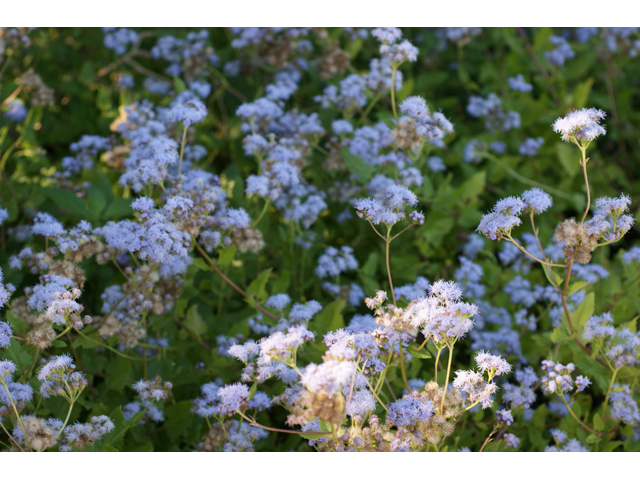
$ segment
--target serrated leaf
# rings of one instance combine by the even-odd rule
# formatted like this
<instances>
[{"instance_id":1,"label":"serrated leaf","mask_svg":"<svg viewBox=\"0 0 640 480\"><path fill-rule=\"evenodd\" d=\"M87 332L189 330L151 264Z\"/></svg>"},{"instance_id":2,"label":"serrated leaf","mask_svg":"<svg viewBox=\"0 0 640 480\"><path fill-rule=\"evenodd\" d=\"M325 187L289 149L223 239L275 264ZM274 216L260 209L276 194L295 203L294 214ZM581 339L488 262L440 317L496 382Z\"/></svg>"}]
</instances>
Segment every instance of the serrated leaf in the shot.
<instances>
[{"instance_id":1,"label":"serrated leaf","mask_svg":"<svg viewBox=\"0 0 640 480\"><path fill-rule=\"evenodd\" d=\"M32 363L33 357L27 350L26 346L22 345L16 341L11 341L9 346L2 350L2 356L0 358L5 359L5 358L14 362L18 368L18 371L26 371Z\"/></svg>"},{"instance_id":2,"label":"serrated leaf","mask_svg":"<svg viewBox=\"0 0 640 480\"><path fill-rule=\"evenodd\" d=\"M319 420L320 430L321 431L330 433L331 431L332 433L332 426L330 422L323 420Z\"/></svg>"},{"instance_id":3,"label":"serrated leaf","mask_svg":"<svg viewBox=\"0 0 640 480\"><path fill-rule=\"evenodd\" d=\"M580 335L587 320L593 315L594 311L594 292L589 293L571 316L572 320L573 326L577 334Z\"/></svg>"},{"instance_id":4,"label":"serrated leaf","mask_svg":"<svg viewBox=\"0 0 640 480\"><path fill-rule=\"evenodd\" d=\"M409 352L414 358L425 359L429 359L433 357L431 355L427 350L423 349L419 351L415 351L409 350Z\"/></svg>"},{"instance_id":5,"label":"serrated leaf","mask_svg":"<svg viewBox=\"0 0 640 480\"><path fill-rule=\"evenodd\" d=\"M580 281L575 283L571 285L567 294L568 297L576 293L584 288L589 285L589 282L584 281Z\"/></svg>"},{"instance_id":6,"label":"serrated leaf","mask_svg":"<svg viewBox=\"0 0 640 480\"><path fill-rule=\"evenodd\" d=\"M564 279L562 278L553 271L550 266L546 265L542 265L543 269L543 270L548 281L551 285L560 287L561 285L564 281ZM556 283L553 282L555 281Z\"/></svg>"},{"instance_id":7,"label":"serrated leaf","mask_svg":"<svg viewBox=\"0 0 640 480\"><path fill-rule=\"evenodd\" d=\"M571 338L571 334L568 333L566 329L561 326L562 327L556 327L553 331L550 336L551 341L555 343L559 343L569 338Z\"/></svg>"},{"instance_id":8,"label":"serrated leaf","mask_svg":"<svg viewBox=\"0 0 640 480\"><path fill-rule=\"evenodd\" d=\"M272 269L268 269L263 271L254 279L246 290L247 294L258 298L261 302L267 299L266 285L269 279Z\"/></svg>"}]
</instances>

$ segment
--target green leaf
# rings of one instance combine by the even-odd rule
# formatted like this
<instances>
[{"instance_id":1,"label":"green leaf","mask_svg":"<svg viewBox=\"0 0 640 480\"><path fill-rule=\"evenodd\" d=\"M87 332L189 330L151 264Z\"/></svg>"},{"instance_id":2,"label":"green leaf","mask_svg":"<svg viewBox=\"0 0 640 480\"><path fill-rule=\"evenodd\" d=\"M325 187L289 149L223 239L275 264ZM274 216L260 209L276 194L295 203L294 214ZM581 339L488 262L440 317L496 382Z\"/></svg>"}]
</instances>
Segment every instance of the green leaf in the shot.
<instances>
[{"instance_id":1,"label":"green leaf","mask_svg":"<svg viewBox=\"0 0 640 480\"><path fill-rule=\"evenodd\" d=\"M85 447L86 451L118 451L118 447L123 443L125 435L121 434L124 430L129 428L131 424L124 417L122 413L121 406L117 406L108 416L113 422L115 427L112 431L106 434L94 444Z\"/></svg>"},{"instance_id":2,"label":"green leaf","mask_svg":"<svg viewBox=\"0 0 640 480\"><path fill-rule=\"evenodd\" d=\"M154 446L152 441L146 443L138 445L133 446L129 446L127 447L127 451L132 452L154 452Z\"/></svg>"},{"instance_id":3,"label":"green leaf","mask_svg":"<svg viewBox=\"0 0 640 480\"><path fill-rule=\"evenodd\" d=\"M257 391L258 384L256 383L258 382L254 382L250 388L249 392L249 396L248 398L249 400L253 399Z\"/></svg>"},{"instance_id":4,"label":"green leaf","mask_svg":"<svg viewBox=\"0 0 640 480\"><path fill-rule=\"evenodd\" d=\"M562 278L557 274L547 265L542 265L543 269L543 270L548 281L552 286L556 286L556 284L559 288L565 280Z\"/></svg>"},{"instance_id":5,"label":"green leaf","mask_svg":"<svg viewBox=\"0 0 640 480\"><path fill-rule=\"evenodd\" d=\"M373 166L365 162L361 159L350 152L349 148L345 147L341 149L342 159L350 172L357 176L360 181L364 183L370 179L374 174L376 170Z\"/></svg>"},{"instance_id":6,"label":"green leaf","mask_svg":"<svg viewBox=\"0 0 640 480\"><path fill-rule=\"evenodd\" d=\"M19 371L26 371L30 366L32 362L33 357L27 350L26 346L22 345L16 341L12 341L7 348L2 351L2 356L0 358L9 360L13 361L16 365Z\"/></svg>"},{"instance_id":7,"label":"green leaf","mask_svg":"<svg viewBox=\"0 0 640 480\"><path fill-rule=\"evenodd\" d=\"M208 264L201 258L196 258L192 261L192 265L200 270L208 271L210 268Z\"/></svg>"},{"instance_id":8,"label":"green leaf","mask_svg":"<svg viewBox=\"0 0 640 480\"><path fill-rule=\"evenodd\" d=\"M126 359L116 355L113 360L110 362L109 369L106 370L106 376L105 380L110 389L122 392L124 387L132 383L132 372L131 363Z\"/></svg>"},{"instance_id":9,"label":"green leaf","mask_svg":"<svg viewBox=\"0 0 640 480\"><path fill-rule=\"evenodd\" d=\"M599 414L595 413L593 417L594 430L599 431L603 431L605 428L604 422L602 420Z\"/></svg>"},{"instance_id":10,"label":"green leaf","mask_svg":"<svg viewBox=\"0 0 640 480\"><path fill-rule=\"evenodd\" d=\"M186 90L187 89L187 85L185 83L181 78L177 77L173 77L173 80L174 86L177 92L180 93Z\"/></svg>"},{"instance_id":11,"label":"green leaf","mask_svg":"<svg viewBox=\"0 0 640 480\"><path fill-rule=\"evenodd\" d=\"M182 297L177 300L176 305L175 315L180 318L182 318L184 314L188 304L188 300L186 298Z\"/></svg>"},{"instance_id":12,"label":"green leaf","mask_svg":"<svg viewBox=\"0 0 640 480\"><path fill-rule=\"evenodd\" d=\"M193 414L190 412L193 405L191 400L183 400L171 405L167 405L165 408L166 419L164 426L166 427L165 431L168 437L173 441L177 440L181 436L193 425Z\"/></svg>"},{"instance_id":13,"label":"green leaf","mask_svg":"<svg viewBox=\"0 0 640 480\"><path fill-rule=\"evenodd\" d=\"M430 244L436 247L440 246L445 238L453 228L455 223L454 219L450 217L436 219L432 219L434 213L427 216L425 223L419 231L425 240Z\"/></svg>"},{"instance_id":14,"label":"green leaf","mask_svg":"<svg viewBox=\"0 0 640 480\"><path fill-rule=\"evenodd\" d=\"M99 341L96 337L96 341L91 341L90 339L80 336L74 337L73 344L72 344L74 348L82 347L88 349L94 349L100 345ZM93 339L94 337L89 336Z\"/></svg>"},{"instance_id":15,"label":"green leaf","mask_svg":"<svg viewBox=\"0 0 640 480\"><path fill-rule=\"evenodd\" d=\"M117 199L110 203L104 211L102 216L106 219L111 219L116 218L127 217L133 215L133 210L130 205L131 203L131 199L124 199L120 198L122 199Z\"/></svg>"},{"instance_id":16,"label":"green leaf","mask_svg":"<svg viewBox=\"0 0 640 480\"><path fill-rule=\"evenodd\" d=\"M85 218L88 214L84 201L71 191L57 188L45 188L44 191L45 195L49 198L58 206L74 215Z\"/></svg>"},{"instance_id":17,"label":"green leaf","mask_svg":"<svg viewBox=\"0 0 640 480\"><path fill-rule=\"evenodd\" d=\"M52 345L53 347L62 348L67 346L66 342L63 341L59 339L54 341L53 340Z\"/></svg>"},{"instance_id":18,"label":"green leaf","mask_svg":"<svg viewBox=\"0 0 640 480\"><path fill-rule=\"evenodd\" d=\"M88 210L92 217L96 219L100 218L103 211L104 211L107 204L107 200L105 196L99 188L91 185L87 193Z\"/></svg>"},{"instance_id":19,"label":"green leaf","mask_svg":"<svg viewBox=\"0 0 640 480\"><path fill-rule=\"evenodd\" d=\"M587 295L583 301L578 307L575 312L571 315L573 326L576 332L580 335L587 320L593 315L594 311L594 293L592 292Z\"/></svg>"},{"instance_id":20,"label":"green leaf","mask_svg":"<svg viewBox=\"0 0 640 480\"><path fill-rule=\"evenodd\" d=\"M574 177L578 172L580 168L579 157L578 152L574 146L570 144L559 142L557 142L555 146L559 161L561 165L569 176L570 177Z\"/></svg>"},{"instance_id":21,"label":"green leaf","mask_svg":"<svg viewBox=\"0 0 640 480\"><path fill-rule=\"evenodd\" d=\"M409 349L406 351L409 353L415 358L424 359L428 359L432 358L431 354L424 348L418 351L417 351Z\"/></svg>"},{"instance_id":22,"label":"green leaf","mask_svg":"<svg viewBox=\"0 0 640 480\"><path fill-rule=\"evenodd\" d=\"M577 282L571 285L567 294L568 297L581 290L586 287L590 283L585 281L580 281L582 282Z\"/></svg>"},{"instance_id":23,"label":"green leaf","mask_svg":"<svg viewBox=\"0 0 640 480\"><path fill-rule=\"evenodd\" d=\"M585 81L577 85L574 90L573 95L573 102L575 109L580 109L584 108L586 104L594 82L594 78L590 78Z\"/></svg>"},{"instance_id":24,"label":"green leaf","mask_svg":"<svg viewBox=\"0 0 640 480\"><path fill-rule=\"evenodd\" d=\"M246 291L248 295L253 296L257 298L261 301L265 301L268 295L266 291L266 285L269 279L272 269L266 269L260 273L256 279L252 281Z\"/></svg>"},{"instance_id":25,"label":"green leaf","mask_svg":"<svg viewBox=\"0 0 640 480\"><path fill-rule=\"evenodd\" d=\"M320 431L327 432L332 432L332 426L330 422L324 420L320 420L319 423L320 427Z\"/></svg>"},{"instance_id":26,"label":"green leaf","mask_svg":"<svg viewBox=\"0 0 640 480\"><path fill-rule=\"evenodd\" d=\"M603 448L602 452L611 452L618 447L624 444L622 443L624 442L616 441L611 441L613 442L608 442Z\"/></svg>"},{"instance_id":27,"label":"green leaf","mask_svg":"<svg viewBox=\"0 0 640 480\"><path fill-rule=\"evenodd\" d=\"M184 320L184 325L192 332L199 337L207 331L207 326L202 317L198 311L197 305L192 305L188 310Z\"/></svg>"},{"instance_id":28,"label":"green leaf","mask_svg":"<svg viewBox=\"0 0 640 480\"><path fill-rule=\"evenodd\" d=\"M378 263L378 254L375 252L371 252L368 257L366 261L362 267L361 270L364 274L370 277L374 276L376 272Z\"/></svg>"},{"instance_id":29,"label":"green leaf","mask_svg":"<svg viewBox=\"0 0 640 480\"><path fill-rule=\"evenodd\" d=\"M415 80L414 78L410 78L403 81L401 90L396 93L396 103L399 104L403 100L409 96L413 92Z\"/></svg>"},{"instance_id":30,"label":"green leaf","mask_svg":"<svg viewBox=\"0 0 640 480\"><path fill-rule=\"evenodd\" d=\"M591 444L593 444L599 442L600 439L599 439L598 435L591 433L586 439L586 443Z\"/></svg>"},{"instance_id":31,"label":"green leaf","mask_svg":"<svg viewBox=\"0 0 640 480\"><path fill-rule=\"evenodd\" d=\"M484 191L486 182L486 171L480 171L472 176L472 177L461 185L456 191L456 195L466 201L474 200Z\"/></svg>"},{"instance_id":32,"label":"green leaf","mask_svg":"<svg viewBox=\"0 0 640 480\"><path fill-rule=\"evenodd\" d=\"M346 48L346 50L350 55L351 58L355 58L362 47L363 43L362 39L359 38L354 41L349 42Z\"/></svg>"},{"instance_id":33,"label":"green leaf","mask_svg":"<svg viewBox=\"0 0 640 480\"><path fill-rule=\"evenodd\" d=\"M219 255L218 264L223 267L230 265L233 260L235 256L236 249L236 245L232 244L231 246L225 248L219 249Z\"/></svg>"},{"instance_id":34,"label":"green leaf","mask_svg":"<svg viewBox=\"0 0 640 480\"><path fill-rule=\"evenodd\" d=\"M568 329L563 326L557 327L554 329L550 336L551 341L555 343L559 343L567 339L572 337L572 335L566 330Z\"/></svg>"},{"instance_id":35,"label":"green leaf","mask_svg":"<svg viewBox=\"0 0 640 480\"><path fill-rule=\"evenodd\" d=\"M339 300L333 302L323 309L321 313L319 313L314 321L314 328L319 331L330 331L339 329L344 327L344 321L341 312L347 302L344 300Z\"/></svg>"}]
</instances>

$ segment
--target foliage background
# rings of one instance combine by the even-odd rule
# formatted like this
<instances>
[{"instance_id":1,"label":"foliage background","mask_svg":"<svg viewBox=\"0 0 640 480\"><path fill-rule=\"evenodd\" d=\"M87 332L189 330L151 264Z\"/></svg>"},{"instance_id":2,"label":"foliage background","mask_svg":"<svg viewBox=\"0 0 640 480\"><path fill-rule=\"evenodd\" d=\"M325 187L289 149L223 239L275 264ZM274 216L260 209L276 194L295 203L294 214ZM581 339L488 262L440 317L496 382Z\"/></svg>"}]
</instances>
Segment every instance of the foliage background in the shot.
<instances>
[{"instance_id":1,"label":"foliage background","mask_svg":"<svg viewBox=\"0 0 640 480\"><path fill-rule=\"evenodd\" d=\"M564 218L578 215L585 208L585 192L577 148L561 142L550 126L554 120L575 108L594 107L607 111L607 135L589 149L592 196L636 195L640 178L638 141L640 60L628 54L634 38L622 40L612 52L601 36L579 43L573 29L529 28L488 28L463 46L448 43L442 50L435 29L406 28L402 33L421 49L417 62L401 66L405 81L397 100L416 94L425 97L432 110L440 110L454 123L455 131L440 154L448 169L433 173L423 164L424 184L417 193L426 218L424 226L411 229L392 245L392 269L396 286L414 282L417 276L451 279L463 244L498 198L518 194L536 184L554 195L554 207L538 219L541 240L549 244L555 227ZM104 34L100 29L48 28L31 31L32 47L9 58L0 81L0 100L14 92L20 74L31 66L55 92L55 106L32 108L26 121L16 126L0 116L2 167L0 202L11 215L1 228L0 261L6 279L19 289L37 283L36 275L6 268L8 257L23 247L10 228L29 224L36 211L50 212L68 227L85 218L95 226L133 215L129 205L133 194L116 183L120 174L103 161L82 173L80 188L70 189L53 178L72 142L87 134L108 136L123 106L146 97L162 105L170 100L142 89L144 74L125 63L100 78L96 74L119 57L103 45ZM191 450L207 431L206 423L189 411L201 384L219 378L228 383L238 380L241 365L217 351L218 336L251 336L247 322L257 311L199 260L190 267L175 312L153 319L149 335L170 340L143 370L141 362L130 361L73 335L57 342L51 354L74 348L91 383L73 417L106 413L118 424L116 430L94 448L139 451ZM274 293L288 292L295 301L319 300L325 308L312 325L318 334L343 326L355 313L367 313L364 306L355 308L323 291L313 273L317 258L327 246L352 246L361 268L349 279L360 283L368 296L387 285L383 245L363 220L335 221L343 207L331 203L311 229L316 235L308 251L293 243L301 227L284 223L273 210L259 224L267 246L258 254L240 254L231 249L220 252L219 264L224 272L258 301ZM256 169L254 160L243 155L240 119L233 114L243 102L261 97L277 70L270 65L254 66L233 78L212 67L213 94L207 100L209 118L197 127L194 142L207 147L207 156L200 166L219 175L232 203L257 216L261 205L244 199L244 179ZM597 312L610 309L619 323L634 321L640 308L639 285L632 284L623 298L613 302L637 269L618 261L619 254L638 241L636 226L618 245L599 249L593 260L612 272L607 282L592 286ZM129 385L144 375L159 375L173 383L173 397L164 405L165 423L135 427L119 437L124 421L119 409L134 397ZM521 129L504 134L487 134L481 121L465 112L471 95L499 94L505 108L521 113ZM375 38L350 40L341 29L326 29L327 37L312 32L313 51L308 58L318 58L329 37L351 55L349 72L367 71L370 60L378 55ZM479 258L491 303L515 311L502 287L515 275L496 258L502 244L487 241ZM356 159L344 158L348 171L331 173L323 168L323 153L314 149L304 176L323 191L352 172L364 183L378 171ZM318 111L326 129L341 112L320 108L312 98L340 78L321 80L316 69L310 67L288 106L307 112ZM88 278L82 300L88 313L99 311L103 289L121 280L113 267L83 263ZM550 416L542 400L529 425L519 420L511 431L521 438L521 450L542 450L549 442L545 432ZM523 356L534 366L552 352L550 319L543 317L539 330L522 337ZM506 142L507 154L472 165L462 160L465 145L471 140ZM468 428L455 433L453 445L470 445L490 430L489 412L478 411L470 418ZM554 34L568 37L576 56L559 69L548 63L543 54L553 48L549 38ZM209 41L223 64L237 57L229 29L209 29ZM266 450L310 450L297 436L273 433L255 447ZM566 343L562 357L598 377L597 367L580 357L576 346ZM156 28L140 45L148 51L161 36L183 37L191 30ZM364 124L392 118L387 97L358 122ZM605 396L600 381L577 402L576 410L587 410ZM518 155L518 146L528 137L542 137L545 142L535 158ZM30 366L32 354L15 342L5 355L24 369ZM507 78L522 73L534 87L532 94L509 90ZM66 406L59 398L45 401L39 415L65 416ZM461 341L453 364L461 368L471 366L473 352ZM283 425L287 414L278 408L259 416L265 424ZM324 347L319 341L304 349L302 361L319 361ZM142 67L163 76L164 62L142 57L137 60ZM408 367L410 377L418 377L432 367L416 357ZM137 86L123 91L116 82L121 73L133 74ZM586 442L585 436L568 417L563 427ZM527 277L544 285L544 273L535 267ZM638 449L637 441L610 445L614 449ZM181 77L170 78L177 92L187 87ZM20 332L20 321L7 310L3 313ZM388 379L399 388L397 372L391 371ZM38 238L31 241L35 248L45 247ZM638 219L636 198L631 210ZM526 223L518 232L531 231Z\"/></svg>"}]
</instances>

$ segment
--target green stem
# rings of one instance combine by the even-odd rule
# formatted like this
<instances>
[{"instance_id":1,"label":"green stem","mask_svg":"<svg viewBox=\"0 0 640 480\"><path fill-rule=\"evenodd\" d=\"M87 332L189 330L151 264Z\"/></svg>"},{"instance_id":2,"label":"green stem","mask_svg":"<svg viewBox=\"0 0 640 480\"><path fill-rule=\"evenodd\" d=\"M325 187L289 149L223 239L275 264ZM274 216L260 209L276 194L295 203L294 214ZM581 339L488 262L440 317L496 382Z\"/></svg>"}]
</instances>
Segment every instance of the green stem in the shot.
<instances>
[{"instance_id":1,"label":"green stem","mask_svg":"<svg viewBox=\"0 0 640 480\"><path fill-rule=\"evenodd\" d=\"M537 187L548 190L558 196L567 200L572 200L572 197L567 193L548 186L539 182L526 178L519 174L514 170L507 164L493 155L489 153L485 152L481 156L501 165L509 174L521 182L531 186Z\"/></svg>"},{"instance_id":2,"label":"green stem","mask_svg":"<svg viewBox=\"0 0 640 480\"><path fill-rule=\"evenodd\" d=\"M180 176L181 172L184 148L186 143L187 127L185 124L183 131L183 132L180 149L179 165L178 172L178 176Z\"/></svg>"},{"instance_id":3,"label":"green stem","mask_svg":"<svg viewBox=\"0 0 640 480\"><path fill-rule=\"evenodd\" d=\"M266 212L270 204L270 199L267 199L261 212L259 216L255 221L252 226L254 228L256 227Z\"/></svg>"},{"instance_id":4,"label":"green stem","mask_svg":"<svg viewBox=\"0 0 640 480\"><path fill-rule=\"evenodd\" d=\"M447 370L443 394L441 402L440 410L442 415L444 410L444 406L449 379L451 367L453 352L453 345L449 345L449 354Z\"/></svg>"},{"instance_id":5,"label":"green stem","mask_svg":"<svg viewBox=\"0 0 640 480\"><path fill-rule=\"evenodd\" d=\"M435 362L435 374L434 381L437 382L438 366L439 360L441 353L442 349L441 347L438 351Z\"/></svg>"},{"instance_id":6,"label":"green stem","mask_svg":"<svg viewBox=\"0 0 640 480\"><path fill-rule=\"evenodd\" d=\"M400 359L401 373L404 385L406 389L410 394L411 390L408 384L406 373L404 355L404 351L402 343L402 341L401 340L399 345L400 351Z\"/></svg>"},{"instance_id":7,"label":"green stem","mask_svg":"<svg viewBox=\"0 0 640 480\"><path fill-rule=\"evenodd\" d=\"M391 83L390 90L392 109L394 117L397 121L398 118L396 110L395 101L395 78L397 67L392 67Z\"/></svg>"},{"instance_id":8,"label":"green stem","mask_svg":"<svg viewBox=\"0 0 640 480\"><path fill-rule=\"evenodd\" d=\"M570 413L573 417L580 425L591 433L596 434L594 435L598 435L600 434L582 422L579 418L573 411L565 399L563 394L558 394Z\"/></svg>"},{"instance_id":9,"label":"green stem","mask_svg":"<svg viewBox=\"0 0 640 480\"><path fill-rule=\"evenodd\" d=\"M387 231L387 235L385 240L386 242L386 264L389 282L392 298L394 305L396 305L396 300L394 292L390 267L389 248L390 250L390 239L391 227L388 227ZM401 351L402 353L402 348Z\"/></svg>"},{"instance_id":10,"label":"green stem","mask_svg":"<svg viewBox=\"0 0 640 480\"><path fill-rule=\"evenodd\" d=\"M581 147L582 155L582 159L580 162L583 168L583 172L585 181L587 196L587 203L586 208L580 223L583 224L590 209L591 197L586 165L588 161L586 157L586 150Z\"/></svg>"},{"instance_id":11,"label":"green stem","mask_svg":"<svg viewBox=\"0 0 640 480\"><path fill-rule=\"evenodd\" d=\"M75 401L71 401L73 402L70 402L70 406L66 417L62 427L60 429L54 438L54 439L58 437L63 431L67 424L71 413L75 403Z\"/></svg>"},{"instance_id":12,"label":"green stem","mask_svg":"<svg viewBox=\"0 0 640 480\"><path fill-rule=\"evenodd\" d=\"M604 401L602 413L602 420L604 421L605 416L608 402L615 380L616 377L619 370L620 369L614 369L610 384Z\"/></svg>"},{"instance_id":13,"label":"green stem","mask_svg":"<svg viewBox=\"0 0 640 480\"><path fill-rule=\"evenodd\" d=\"M145 362L149 359L154 357L142 358L132 357L122 353L116 349L107 344L103 343L104 342L89 337L80 331L80 330L76 330L77 333L84 338L111 351L116 354L124 358L137 361L141 361Z\"/></svg>"},{"instance_id":14,"label":"green stem","mask_svg":"<svg viewBox=\"0 0 640 480\"><path fill-rule=\"evenodd\" d=\"M120 304L123 301L140 285L143 283L160 264L160 262L153 265L144 277L127 291L120 300L116 303L102 320L99 325L95 327L94 331L97 331L113 313Z\"/></svg>"},{"instance_id":15,"label":"green stem","mask_svg":"<svg viewBox=\"0 0 640 480\"><path fill-rule=\"evenodd\" d=\"M63 336L73 327L69 326L65 329L65 330L54 338L54 341Z\"/></svg>"},{"instance_id":16,"label":"green stem","mask_svg":"<svg viewBox=\"0 0 640 480\"><path fill-rule=\"evenodd\" d=\"M5 382L4 377L0 381L5 389L16 417L24 436L29 451L32 451L26 431L22 423L21 419L14 401L8 388Z\"/></svg>"},{"instance_id":17,"label":"green stem","mask_svg":"<svg viewBox=\"0 0 640 480\"><path fill-rule=\"evenodd\" d=\"M551 267L561 267L563 268L567 266L566 264L560 264L550 263L539 259L531 254L523 247L509 235L504 235L506 239L511 242L518 247L521 251L534 260L544 265Z\"/></svg>"},{"instance_id":18,"label":"green stem","mask_svg":"<svg viewBox=\"0 0 640 480\"><path fill-rule=\"evenodd\" d=\"M380 98L380 94L378 93L377 93L367 107L367 108L363 113L361 118L366 119L368 115L371 111L372 109Z\"/></svg>"},{"instance_id":19,"label":"green stem","mask_svg":"<svg viewBox=\"0 0 640 480\"><path fill-rule=\"evenodd\" d=\"M8 431L2 422L2 419L0 419L0 425L4 431L7 435L10 440L11 441L20 448L21 451L24 452L24 450L20 444L17 441Z\"/></svg>"}]
</instances>

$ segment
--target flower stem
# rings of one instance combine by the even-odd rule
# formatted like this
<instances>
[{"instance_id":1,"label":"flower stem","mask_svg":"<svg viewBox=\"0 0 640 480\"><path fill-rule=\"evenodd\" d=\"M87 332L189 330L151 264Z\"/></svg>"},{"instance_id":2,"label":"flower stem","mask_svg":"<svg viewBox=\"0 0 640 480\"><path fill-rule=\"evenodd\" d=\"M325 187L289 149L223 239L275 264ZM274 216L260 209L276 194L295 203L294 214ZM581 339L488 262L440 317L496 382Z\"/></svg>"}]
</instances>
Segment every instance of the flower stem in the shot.
<instances>
[{"instance_id":1,"label":"flower stem","mask_svg":"<svg viewBox=\"0 0 640 480\"><path fill-rule=\"evenodd\" d=\"M396 305L396 300L394 292L390 267L389 248L390 250L390 239L391 227L389 227L387 231L386 242L386 264L389 282L392 298L394 305ZM402 345L401 347L401 353L402 351Z\"/></svg>"},{"instance_id":2,"label":"flower stem","mask_svg":"<svg viewBox=\"0 0 640 480\"><path fill-rule=\"evenodd\" d=\"M180 154L179 161L178 176L180 176L181 172L181 171L184 149L186 142L187 128L188 127L184 126L182 138L180 148Z\"/></svg>"},{"instance_id":3,"label":"flower stem","mask_svg":"<svg viewBox=\"0 0 640 480\"><path fill-rule=\"evenodd\" d=\"M596 434L594 435L598 435L600 434L585 424L579 419L565 399L563 394L558 394L570 413L573 417L580 425L591 433Z\"/></svg>"},{"instance_id":4,"label":"flower stem","mask_svg":"<svg viewBox=\"0 0 640 480\"><path fill-rule=\"evenodd\" d=\"M391 83L390 90L392 109L394 117L396 120L398 119L396 110L395 101L395 78L397 67L392 67Z\"/></svg>"},{"instance_id":5,"label":"flower stem","mask_svg":"<svg viewBox=\"0 0 640 480\"><path fill-rule=\"evenodd\" d=\"M60 429L54 438L55 439L56 438L62 433L68 422L70 417L70 415L74 406L75 402L70 402L70 406L66 417L62 427Z\"/></svg>"},{"instance_id":6,"label":"flower stem","mask_svg":"<svg viewBox=\"0 0 640 480\"><path fill-rule=\"evenodd\" d=\"M408 384L405 367L404 352L402 341L400 341L400 346L399 344L400 352L400 364L402 377L404 385L406 389L410 394L411 390Z\"/></svg>"},{"instance_id":7,"label":"flower stem","mask_svg":"<svg viewBox=\"0 0 640 480\"><path fill-rule=\"evenodd\" d=\"M453 352L453 345L452 345L450 346L449 347L449 354L447 370L443 394L441 402L440 410L442 415L444 410L444 406L448 385L450 374L452 360Z\"/></svg>"},{"instance_id":8,"label":"flower stem","mask_svg":"<svg viewBox=\"0 0 640 480\"><path fill-rule=\"evenodd\" d=\"M619 370L620 369L614 369L610 384L604 401L602 413L602 418L603 422L606 412L608 402L615 380L616 377Z\"/></svg>"},{"instance_id":9,"label":"flower stem","mask_svg":"<svg viewBox=\"0 0 640 480\"><path fill-rule=\"evenodd\" d=\"M3 378L0 381L6 391L12 407L24 436L29 451L32 451L26 431L22 423L21 419L14 401L10 392Z\"/></svg>"},{"instance_id":10,"label":"flower stem","mask_svg":"<svg viewBox=\"0 0 640 480\"><path fill-rule=\"evenodd\" d=\"M582 158L580 162L583 168L584 177L585 181L587 197L587 203L586 208L580 223L583 224L590 209L590 204L591 200L589 183L588 178L587 169L586 165L589 159L586 157L586 153L585 149L581 149L582 151Z\"/></svg>"}]
</instances>

